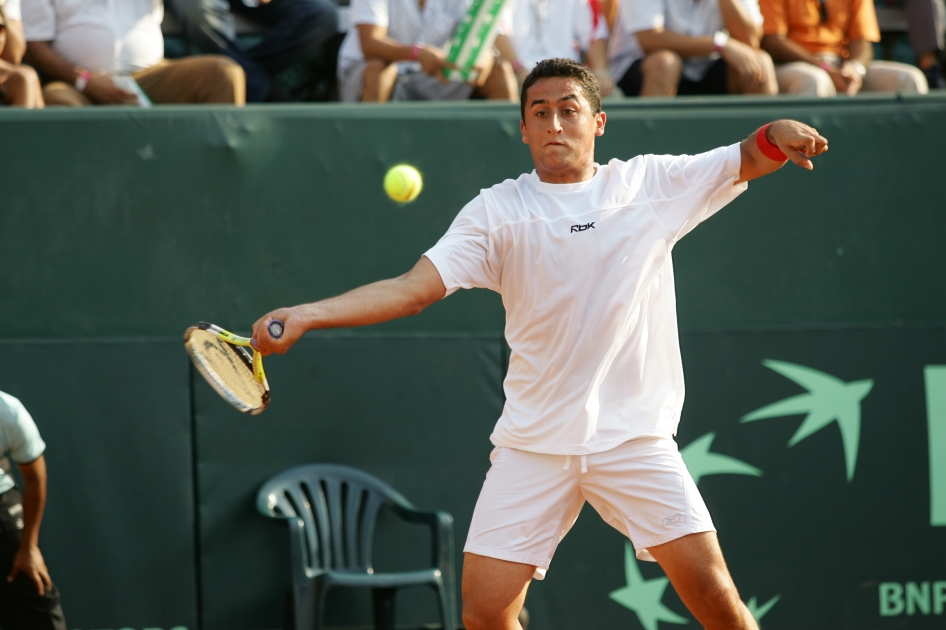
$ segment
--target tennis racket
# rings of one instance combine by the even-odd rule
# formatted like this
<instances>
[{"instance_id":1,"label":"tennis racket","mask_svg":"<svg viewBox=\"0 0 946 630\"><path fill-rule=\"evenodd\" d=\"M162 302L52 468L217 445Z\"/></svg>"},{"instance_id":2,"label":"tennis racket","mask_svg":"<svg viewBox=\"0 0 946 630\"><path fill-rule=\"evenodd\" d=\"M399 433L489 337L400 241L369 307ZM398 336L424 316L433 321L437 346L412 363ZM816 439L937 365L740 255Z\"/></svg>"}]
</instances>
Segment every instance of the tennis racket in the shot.
<instances>
[{"instance_id":1,"label":"tennis racket","mask_svg":"<svg viewBox=\"0 0 946 630\"><path fill-rule=\"evenodd\" d=\"M270 398L269 388L263 367L262 355L254 349L250 351L246 348L252 348L252 339L233 334L215 325L199 321L184 332L185 349L196 368L212 387L229 403L241 412L253 415L261 413L268 406ZM271 338L279 339L284 331L284 323L279 320L272 320L267 327Z\"/></svg>"}]
</instances>

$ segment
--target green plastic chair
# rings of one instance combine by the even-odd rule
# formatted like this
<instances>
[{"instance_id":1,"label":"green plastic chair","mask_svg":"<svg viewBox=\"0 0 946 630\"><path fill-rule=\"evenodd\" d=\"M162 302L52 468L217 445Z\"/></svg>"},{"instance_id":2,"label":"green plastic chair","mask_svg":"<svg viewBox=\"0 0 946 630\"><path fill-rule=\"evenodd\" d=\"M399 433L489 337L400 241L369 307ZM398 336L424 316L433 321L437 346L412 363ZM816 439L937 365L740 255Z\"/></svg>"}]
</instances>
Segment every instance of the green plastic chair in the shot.
<instances>
[{"instance_id":1,"label":"green plastic chair","mask_svg":"<svg viewBox=\"0 0 946 630\"><path fill-rule=\"evenodd\" d=\"M292 575L292 593L295 630L321 630L324 626L325 597L334 587L360 587L372 589L376 630L395 630L395 591L404 587L428 586L436 590L443 629L456 630L453 518L449 513L420 511L398 492L380 480L360 470L340 465L315 464L289 469L271 478L262 485L257 496L257 510L266 517L285 520L289 526ZM376 573L372 565L372 541L378 512L384 505L405 521L427 524L432 529L432 568L398 573Z\"/></svg>"}]
</instances>

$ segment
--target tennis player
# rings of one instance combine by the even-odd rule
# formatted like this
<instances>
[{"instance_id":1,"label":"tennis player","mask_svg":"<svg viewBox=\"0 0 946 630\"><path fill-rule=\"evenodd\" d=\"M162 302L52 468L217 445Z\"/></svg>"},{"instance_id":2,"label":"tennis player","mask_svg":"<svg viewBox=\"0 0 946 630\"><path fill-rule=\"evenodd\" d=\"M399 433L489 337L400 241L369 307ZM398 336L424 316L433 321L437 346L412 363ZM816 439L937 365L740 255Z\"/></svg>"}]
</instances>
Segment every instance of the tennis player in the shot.
<instances>
[{"instance_id":1,"label":"tennis player","mask_svg":"<svg viewBox=\"0 0 946 630\"><path fill-rule=\"evenodd\" d=\"M633 542L638 559L658 561L688 608L705 629L754 630L758 627L739 595L723 558L710 515L673 441L685 396L677 328L671 250L679 239L746 190L747 182L779 169L788 159L810 171L811 158L827 150L827 140L807 125L786 119L770 123L741 142L693 156L642 156L600 164L594 161L595 139L605 132L596 77L575 61L555 59L540 62L525 80L521 95L521 139L529 146L536 170L482 191L458 215L444 237L405 275L365 286L333 298L271 312L254 323L254 339L261 353L284 353L308 330L373 324L416 313L460 288L483 287L501 293L506 312L506 337L512 352L504 385L506 404L493 432L492 465L479 496L466 542L462 582L463 620L468 630L514 630L531 578L543 579L557 545L588 500L605 520ZM284 320L285 334L276 341L265 332L270 319Z\"/></svg>"}]
</instances>

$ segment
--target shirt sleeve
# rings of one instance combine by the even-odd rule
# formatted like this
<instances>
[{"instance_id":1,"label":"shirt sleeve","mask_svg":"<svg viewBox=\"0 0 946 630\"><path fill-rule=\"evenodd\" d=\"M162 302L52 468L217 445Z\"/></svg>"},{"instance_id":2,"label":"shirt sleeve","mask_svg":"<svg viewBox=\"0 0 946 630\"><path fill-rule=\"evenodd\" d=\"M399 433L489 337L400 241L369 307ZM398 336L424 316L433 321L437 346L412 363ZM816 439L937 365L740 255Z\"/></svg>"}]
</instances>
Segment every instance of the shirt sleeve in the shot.
<instances>
[{"instance_id":1,"label":"shirt sleeve","mask_svg":"<svg viewBox=\"0 0 946 630\"><path fill-rule=\"evenodd\" d=\"M51 0L27 0L21 5L22 19L26 42L39 41L55 41L57 30L57 21L54 7Z\"/></svg>"},{"instance_id":2,"label":"shirt sleeve","mask_svg":"<svg viewBox=\"0 0 946 630\"><path fill-rule=\"evenodd\" d=\"M32 418L25 408L18 399L8 395L2 395L0 399L0 444L3 448L0 455L8 453L13 461L19 464L26 464L32 462L42 455L46 447Z\"/></svg>"},{"instance_id":3,"label":"shirt sleeve","mask_svg":"<svg viewBox=\"0 0 946 630\"><path fill-rule=\"evenodd\" d=\"M12 20L21 21L22 19L21 15L20 0L7 0L5 5L5 9L6 13L8 19Z\"/></svg>"},{"instance_id":4,"label":"shirt sleeve","mask_svg":"<svg viewBox=\"0 0 946 630\"><path fill-rule=\"evenodd\" d=\"M389 0L352 0L350 19L352 25L363 24L368 24L380 26L387 28L389 25Z\"/></svg>"},{"instance_id":5,"label":"shirt sleeve","mask_svg":"<svg viewBox=\"0 0 946 630\"><path fill-rule=\"evenodd\" d=\"M764 21L760 9L759 0L741 0L742 4L754 22L759 25L763 25Z\"/></svg>"},{"instance_id":6,"label":"shirt sleeve","mask_svg":"<svg viewBox=\"0 0 946 630\"><path fill-rule=\"evenodd\" d=\"M499 263L496 257L496 251L489 229L489 220L483 195L481 194L464 207L446 233L435 246L424 254L436 267L449 295L460 288L485 288L499 292Z\"/></svg>"},{"instance_id":7,"label":"shirt sleeve","mask_svg":"<svg viewBox=\"0 0 946 630\"><path fill-rule=\"evenodd\" d=\"M759 0L759 6L761 14L763 17L763 30L766 35L788 35L787 0Z\"/></svg>"},{"instance_id":8,"label":"shirt sleeve","mask_svg":"<svg viewBox=\"0 0 946 630\"><path fill-rule=\"evenodd\" d=\"M872 0L853 0L851 8L852 17L846 38L850 41L862 40L875 43L880 41L880 33L874 5Z\"/></svg>"},{"instance_id":9,"label":"shirt sleeve","mask_svg":"<svg viewBox=\"0 0 946 630\"><path fill-rule=\"evenodd\" d=\"M642 31L663 27L665 22L665 6L663 0L636 0L621 3L619 20L624 33L633 34Z\"/></svg>"},{"instance_id":10,"label":"shirt sleeve","mask_svg":"<svg viewBox=\"0 0 946 630\"><path fill-rule=\"evenodd\" d=\"M700 223L714 214L748 188L748 182L735 185L739 177L741 166L741 151L739 143L694 156L645 156L648 161L644 183L651 207L660 223L667 229L675 243Z\"/></svg>"}]
</instances>

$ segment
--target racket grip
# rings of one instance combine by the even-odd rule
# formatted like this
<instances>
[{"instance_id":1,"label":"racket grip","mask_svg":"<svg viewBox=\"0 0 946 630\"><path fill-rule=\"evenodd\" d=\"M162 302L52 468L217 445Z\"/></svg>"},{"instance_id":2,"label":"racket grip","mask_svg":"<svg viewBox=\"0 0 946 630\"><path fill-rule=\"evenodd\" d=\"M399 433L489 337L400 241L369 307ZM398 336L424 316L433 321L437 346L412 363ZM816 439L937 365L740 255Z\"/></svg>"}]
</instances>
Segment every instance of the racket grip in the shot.
<instances>
[{"instance_id":1,"label":"racket grip","mask_svg":"<svg viewBox=\"0 0 946 630\"><path fill-rule=\"evenodd\" d=\"M268 332L271 338L278 339L282 337L284 330L284 322L277 319L275 319L270 321L268 325Z\"/></svg>"}]
</instances>

